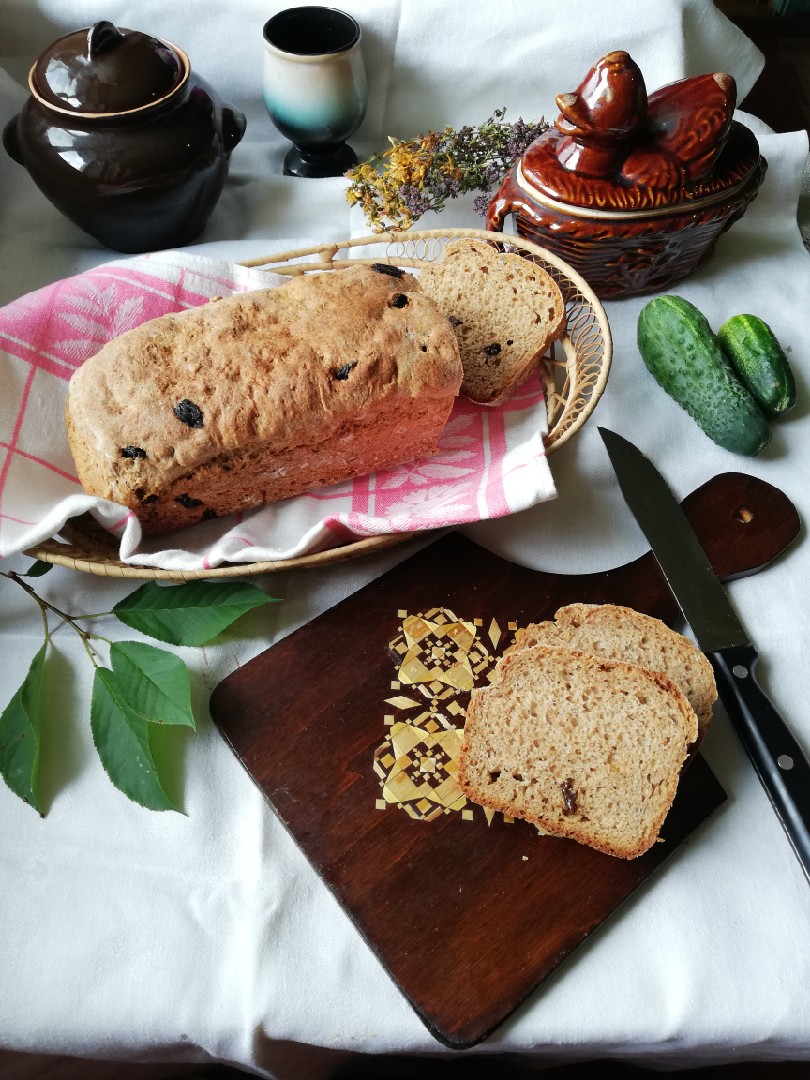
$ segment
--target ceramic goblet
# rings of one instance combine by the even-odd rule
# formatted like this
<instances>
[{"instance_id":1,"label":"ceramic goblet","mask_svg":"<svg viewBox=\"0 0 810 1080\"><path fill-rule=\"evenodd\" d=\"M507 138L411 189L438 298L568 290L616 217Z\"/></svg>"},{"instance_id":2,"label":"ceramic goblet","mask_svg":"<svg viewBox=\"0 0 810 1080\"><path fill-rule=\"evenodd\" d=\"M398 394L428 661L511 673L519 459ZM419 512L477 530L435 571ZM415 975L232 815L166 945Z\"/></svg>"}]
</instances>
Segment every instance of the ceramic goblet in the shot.
<instances>
[{"instance_id":1,"label":"ceramic goblet","mask_svg":"<svg viewBox=\"0 0 810 1080\"><path fill-rule=\"evenodd\" d=\"M361 28L351 16L334 8L312 6L284 9L263 25L264 53L263 86L265 106L276 127L293 145L284 158L284 174L305 177L324 177L341 175L358 163L347 141L360 125L365 115L368 99L366 73L360 49Z\"/></svg>"}]
</instances>

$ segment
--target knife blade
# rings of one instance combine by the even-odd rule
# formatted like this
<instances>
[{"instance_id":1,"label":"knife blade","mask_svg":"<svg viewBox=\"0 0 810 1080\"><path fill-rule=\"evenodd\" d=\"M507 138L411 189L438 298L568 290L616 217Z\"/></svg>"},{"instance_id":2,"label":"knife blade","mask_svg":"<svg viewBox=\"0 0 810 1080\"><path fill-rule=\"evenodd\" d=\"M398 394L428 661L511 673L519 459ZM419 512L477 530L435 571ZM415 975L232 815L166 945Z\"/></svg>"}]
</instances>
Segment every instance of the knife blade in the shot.
<instances>
[{"instance_id":1,"label":"knife blade","mask_svg":"<svg viewBox=\"0 0 810 1080\"><path fill-rule=\"evenodd\" d=\"M759 654L739 619L679 503L654 465L635 445L607 428L599 428L624 498L649 543L686 620L714 669L719 695L779 819L807 878L810 883L810 763L782 717L759 685L754 674Z\"/></svg>"}]
</instances>

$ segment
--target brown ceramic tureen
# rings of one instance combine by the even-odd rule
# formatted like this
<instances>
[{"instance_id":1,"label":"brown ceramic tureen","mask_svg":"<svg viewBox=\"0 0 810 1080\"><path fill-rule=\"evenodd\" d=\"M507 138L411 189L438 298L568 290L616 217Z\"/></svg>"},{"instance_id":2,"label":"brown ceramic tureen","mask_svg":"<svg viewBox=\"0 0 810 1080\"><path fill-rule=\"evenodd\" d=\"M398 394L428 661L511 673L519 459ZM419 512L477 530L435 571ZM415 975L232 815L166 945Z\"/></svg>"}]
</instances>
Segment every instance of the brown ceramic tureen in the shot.
<instances>
[{"instance_id":1,"label":"brown ceramic tureen","mask_svg":"<svg viewBox=\"0 0 810 1080\"><path fill-rule=\"evenodd\" d=\"M7 125L2 137L7 152L25 167L47 198L64 214L106 246L122 251L137 252L185 244L201 231L216 204L226 180L231 152L244 134L245 117L217 100L212 90L190 68L188 57L178 47L142 33L101 22L55 41L32 66L29 76L30 97L22 109Z\"/></svg>"},{"instance_id":2,"label":"brown ceramic tureen","mask_svg":"<svg viewBox=\"0 0 810 1080\"><path fill-rule=\"evenodd\" d=\"M758 191L767 167L753 133L732 118L736 102L736 85L732 76L722 73L692 77L663 87L648 97L641 70L626 52L615 51L600 59L576 91L556 97L560 113L555 126L542 134L508 172L488 210L487 228L500 232L508 215L515 214L517 234L550 250L575 267L600 297L630 296L663 289L692 272L710 255L718 236L741 216Z\"/></svg>"}]
</instances>

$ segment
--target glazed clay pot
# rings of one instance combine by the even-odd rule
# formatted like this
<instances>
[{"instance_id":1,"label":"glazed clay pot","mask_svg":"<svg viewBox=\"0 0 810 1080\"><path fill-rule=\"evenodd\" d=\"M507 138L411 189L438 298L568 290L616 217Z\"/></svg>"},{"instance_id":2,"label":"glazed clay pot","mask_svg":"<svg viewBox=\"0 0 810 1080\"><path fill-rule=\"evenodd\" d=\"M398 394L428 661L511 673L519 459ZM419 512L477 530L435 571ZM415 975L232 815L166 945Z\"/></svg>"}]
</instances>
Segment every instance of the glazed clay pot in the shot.
<instances>
[{"instance_id":1,"label":"glazed clay pot","mask_svg":"<svg viewBox=\"0 0 810 1080\"><path fill-rule=\"evenodd\" d=\"M560 113L555 125L531 144L505 177L488 210L487 228L501 232L506 218L514 214L517 234L552 251L576 269L601 298L627 297L666 289L701 266L710 256L720 235L738 220L757 193L768 168L752 132L731 118L736 104L736 84L725 72L696 76L667 85L648 97L642 73L627 52L615 51L600 59L576 91L557 96Z\"/></svg>"},{"instance_id":2,"label":"glazed clay pot","mask_svg":"<svg viewBox=\"0 0 810 1080\"><path fill-rule=\"evenodd\" d=\"M231 152L245 133L245 116L218 101L211 89L190 68L188 58L178 47L139 32L101 22L57 40L34 64L29 74L30 97L19 114L6 125L2 140L9 155L25 167L41 191L62 213L106 247L125 252L140 252L187 244L203 229L220 196L227 176Z\"/></svg>"}]
</instances>

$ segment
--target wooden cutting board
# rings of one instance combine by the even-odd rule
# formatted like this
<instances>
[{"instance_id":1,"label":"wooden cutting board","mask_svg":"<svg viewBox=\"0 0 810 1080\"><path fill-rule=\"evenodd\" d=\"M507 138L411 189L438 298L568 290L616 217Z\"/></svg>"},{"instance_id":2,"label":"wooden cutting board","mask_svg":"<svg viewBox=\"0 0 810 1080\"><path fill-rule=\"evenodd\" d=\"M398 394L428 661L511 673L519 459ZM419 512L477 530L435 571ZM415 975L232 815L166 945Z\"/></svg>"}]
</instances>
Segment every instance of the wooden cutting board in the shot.
<instances>
[{"instance_id":1,"label":"wooden cutting board","mask_svg":"<svg viewBox=\"0 0 810 1080\"><path fill-rule=\"evenodd\" d=\"M612 858L566 840L540 836L528 823L511 821L462 800L452 773L470 678L482 685L495 658L514 640L514 627L551 616L560 605L571 602L622 603L675 624L680 613L651 553L609 572L570 576L533 571L495 556L455 533L438 540L263 653L220 683L210 700L213 719L280 818L434 1036L448 1046L464 1049L484 1039L724 801L726 795L699 754L685 771L660 844L634 862ZM776 557L799 533L797 511L781 492L746 474L722 474L686 498L683 506L716 570L724 578L755 572ZM713 843L710 829L699 842Z\"/></svg>"}]
</instances>

